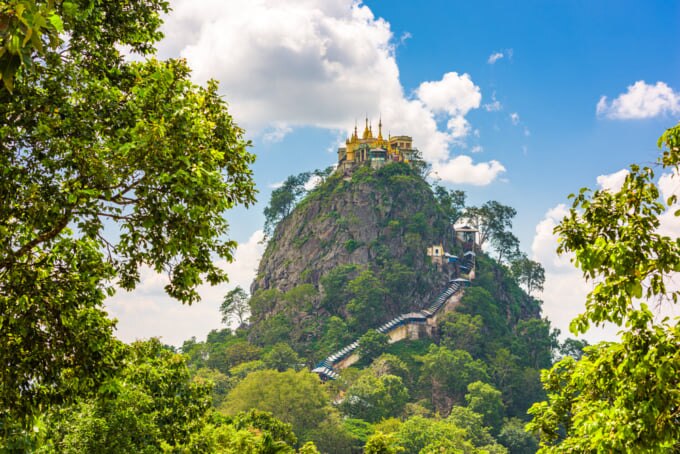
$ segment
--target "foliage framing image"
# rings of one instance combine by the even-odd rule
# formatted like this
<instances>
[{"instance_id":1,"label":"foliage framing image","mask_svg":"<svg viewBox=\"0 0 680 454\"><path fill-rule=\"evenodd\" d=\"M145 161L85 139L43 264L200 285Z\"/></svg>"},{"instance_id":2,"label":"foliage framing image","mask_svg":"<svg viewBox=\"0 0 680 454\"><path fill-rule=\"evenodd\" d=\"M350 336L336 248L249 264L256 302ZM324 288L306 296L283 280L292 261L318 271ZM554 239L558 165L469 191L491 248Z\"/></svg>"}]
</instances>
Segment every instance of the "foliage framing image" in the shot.
<instances>
[{"instance_id":1,"label":"foliage framing image","mask_svg":"<svg viewBox=\"0 0 680 454\"><path fill-rule=\"evenodd\" d=\"M232 120L213 80L204 87L193 84L185 61L153 59L154 43L160 39L160 14L168 12L168 2L155 0L111 1L52 1L14 0L0 5L0 62L3 84L0 88L0 361L0 424L6 437L13 427L27 427L34 416L49 406L95 390L119 364L121 348L111 335L113 324L102 308L105 297L113 293L113 284L130 291L139 283L141 265L170 275L167 294L189 305L199 299L196 287L202 283L218 284L228 278L214 263L216 256L232 261L235 242L225 238L228 226L223 213L237 204L253 204L255 192L250 167L254 160L242 131ZM119 48L147 57L143 62L126 62Z\"/></svg>"},{"instance_id":2,"label":"foliage framing image","mask_svg":"<svg viewBox=\"0 0 680 454\"><path fill-rule=\"evenodd\" d=\"M680 272L680 239L658 234L661 214L675 207L674 215L679 216L676 195L661 201L653 168L632 165L621 189L615 192L582 190L576 195L570 213L555 230L560 236L559 252L574 252L575 262L586 278L596 282L586 301L586 311L571 323L573 333L585 333L591 324L600 325L607 321L623 328L620 342L608 342L587 348L584 356L577 361L569 357L542 374L549 401L536 404L529 411L535 416L529 427L541 435L541 452L670 452L680 448L680 328L677 318L657 321L648 305L656 302L677 303L680 291L669 287L672 272ZM666 131L658 142L663 152L657 163L677 180L680 164L680 125Z\"/></svg>"}]
</instances>

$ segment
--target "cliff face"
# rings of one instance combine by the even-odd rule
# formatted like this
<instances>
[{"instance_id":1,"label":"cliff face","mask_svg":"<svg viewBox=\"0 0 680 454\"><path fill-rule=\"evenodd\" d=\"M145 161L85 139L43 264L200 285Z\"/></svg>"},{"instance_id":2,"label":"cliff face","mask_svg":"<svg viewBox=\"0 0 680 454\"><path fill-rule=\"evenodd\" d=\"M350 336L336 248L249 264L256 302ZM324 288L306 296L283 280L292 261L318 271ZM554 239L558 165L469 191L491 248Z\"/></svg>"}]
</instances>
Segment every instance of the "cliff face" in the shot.
<instances>
[{"instance_id":1,"label":"cliff face","mask_svg":"<svg viewBox=\"0 0 680 454\"><path fill-rule=\"evenodd\" d=\"M262 346L285 342L314 363L374 328L400 314L421 309L433 301L456 272L453 264L435 265L427 255L427 247L441 244L444 250L455 255L462 254L453 240L453 231L430 187L415 171L405 164L391 164L377 170L362 166L349 178L334 174L306 196L291 213L277 225L259 265L258 274L251 287L249 341ZM504 267L482 253L478 254L477 275L472 287L482 287L483 292L472 293L464 312L482 316L486 335L491 339L504 339L512 334L520 321L540 317L540 302L526 295Z\"/></svg>"},{"instance_id":2,"label":"cliff face","mask_svg":"<svg viewBox=\"0 0 680 454\"><path fill-rule=\"evenodd\" d=\"M426 255L426 248L442 242L448 251L452 242L452 231L443 216L428 184L405 164L391 164L377 171L366 167L358 169L348 181L335 174L314 190L277 226L260 263L257 276L251 287L251 294L274 288L284 293L301 284L310 284L319 291L318 299L323 298L322 277L340 266L352 264L373 271L376 277L387 286L392 278L404 278L397 284L405 290L395 299L395 291L385 297L385 318L405 308L417 308L445 285L452 269L437 270Z\"/></svg>"}]
</instances>

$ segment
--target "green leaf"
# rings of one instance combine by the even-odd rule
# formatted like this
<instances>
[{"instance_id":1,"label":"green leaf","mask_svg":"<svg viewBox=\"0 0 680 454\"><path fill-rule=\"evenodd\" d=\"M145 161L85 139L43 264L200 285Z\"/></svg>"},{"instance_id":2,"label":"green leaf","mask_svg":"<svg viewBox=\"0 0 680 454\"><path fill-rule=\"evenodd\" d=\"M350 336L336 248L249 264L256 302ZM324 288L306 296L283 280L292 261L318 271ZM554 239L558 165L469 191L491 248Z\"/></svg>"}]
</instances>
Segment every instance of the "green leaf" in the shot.
<instances>
[{"instance_id":1,"label":"green leaf","mask_svg":"<svg viewBox=\"0 0 680 454\"><path fill-rule=\"evenodd\" d=\"M58 33L63 33L64 29L64 26L61 17L59 17L56 13L49 15L48 19L50 23Z\"/></svg>"}]
</instances>

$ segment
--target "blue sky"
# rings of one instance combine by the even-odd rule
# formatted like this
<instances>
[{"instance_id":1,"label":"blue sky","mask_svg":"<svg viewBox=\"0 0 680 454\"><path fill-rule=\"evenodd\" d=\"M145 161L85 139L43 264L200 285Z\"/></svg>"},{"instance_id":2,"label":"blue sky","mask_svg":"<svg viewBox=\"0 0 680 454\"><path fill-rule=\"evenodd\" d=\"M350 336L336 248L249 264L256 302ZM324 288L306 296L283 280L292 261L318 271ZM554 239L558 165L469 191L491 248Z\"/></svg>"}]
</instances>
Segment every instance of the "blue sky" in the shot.
<instances>
[{"instance_id":1,"label":"blue sky","mask_svg":"<svg viewBox=\"0 0 680 454\"><path fill-rule=\"evenodd\" d=\"M568 319L577 313L587 288L568 264L568 259L554 258L554 240L549 232L561 213L568 194L584 186L597 187L598 177L614 174L634 162L651 163L657 157L656 140L663 130L680 120L680 2L670 1L631 2L554 1L548 2L368 1L358 4L348 0L303 1L203 0L201 9L188 0L175 0L165 26L166 38L159 46L160 57L187 57L197 82L216 77L237 122L246 129L258 159L253 169L260 194L258 204L248 210L240 208L228 213L234 239L243 243L235 264L228 266L235 284L247 286L262 248L255 240L263 222L262 212L273 186L292 174L333 164L335 150L353 124L367 113L375 124L380 114L390 133L412 135L445 186L466 190L472 205L494 199L518 209L514 230L526 252L547 264L546 313L564 332ZM157 335L176 345L193 334L200 338L220 324L216 309L225 287L207 290L201 307L183 308L161 296L163 278L148 273L140 291L116 296L109 304L111 313L119 318L119 333L124 340Z\"/></svg>"}]
</instances>

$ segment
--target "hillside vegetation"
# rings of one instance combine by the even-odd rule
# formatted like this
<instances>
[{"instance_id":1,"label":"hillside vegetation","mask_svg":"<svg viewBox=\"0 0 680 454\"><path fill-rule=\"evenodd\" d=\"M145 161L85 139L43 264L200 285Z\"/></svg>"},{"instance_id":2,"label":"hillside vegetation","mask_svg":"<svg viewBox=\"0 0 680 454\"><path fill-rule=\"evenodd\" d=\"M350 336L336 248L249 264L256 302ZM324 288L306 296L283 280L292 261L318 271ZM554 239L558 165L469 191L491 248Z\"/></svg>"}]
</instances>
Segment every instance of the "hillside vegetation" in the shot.
<instances>
[{"instance_id":1,"label":"hillside vegetation","mask_svg":"<svg viewBox=\"0 0 680 454\"><path fill-rule=\"evenodd\" d=\"M478 250L476 277L454 311L440 316L434 337L388 344L386 338L371 330L395 315L424 307L458 274L455 264L437 266L426 253L427 247L440 243L452 254L462 254L461 245L455 242L452 222L459 219L464 209L464 193L431 186L415 171L405 164L391 164L376 170L363 166L348 179L332 174L300 198L274 226L249 297L244 293L222 306L227 320L239 304L248 304L251 318L234 331L226 330L211 332L206 342L187 341L182 349L197 374L219 383L213 395L215 405L228 415L252 407L266 410L292 424L297 434L329 452L360 452L366 442L411 446L406 452L416 452L453 443L472 452L482 449L492 452L533 452L537 445L532 436L522 431L527 408L544 397L538 371L550 366L559 349L556 333L540 315L540 302L521 289L514 262L527 259L516 249L509 248L502 263ZM313 425L294 423L295 418L279 407L282 392L295 401L315 394L295 386L305 380L302 376L285 378L290 369L303 373L321 359L359 337L363 356L355 366L342 370L338 380L321 385L326 398L318 400L317 408L322 414ZM509 232L512 219L501 222L488 217L475 220L487 233L490 244ZM433 432L418 441L412 440L414 430ZM514 214L514 210L493 202L502 211ZM469 212L484 210L468 206ZM270 390L279 397L266 397Z\"/></svg>"}]
</instances>

